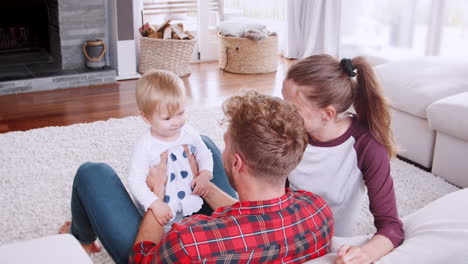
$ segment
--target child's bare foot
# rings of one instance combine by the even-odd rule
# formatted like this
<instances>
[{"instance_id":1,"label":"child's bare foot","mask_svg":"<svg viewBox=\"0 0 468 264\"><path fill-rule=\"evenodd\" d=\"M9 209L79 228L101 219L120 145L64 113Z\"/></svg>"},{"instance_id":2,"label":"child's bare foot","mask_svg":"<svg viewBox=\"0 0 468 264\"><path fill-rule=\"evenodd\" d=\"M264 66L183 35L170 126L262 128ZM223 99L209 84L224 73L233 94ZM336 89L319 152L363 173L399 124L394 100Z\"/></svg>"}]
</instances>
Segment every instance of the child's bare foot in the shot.
<instances>
[{"instance_id":1,"label":"child's bare foot","mask_svg":"<svg viewBox=\"0 0 468 264\"><path fill-rule=\"evenodd\" d=\"M94 241L93 243L89 244L81 244L82 246L88 254L91 254L96 253L101 251L102 247L98 241Z\"/></svg>"},{"instance_id":2,"label":"child's bare foot","mask_svg":"<svg viewBox=\"0 0 468 264\"><path fill-rule=\"evenodd\" d=\"M66 221L60 228L58 234L66 234L70 233L69 230L71 225L71 221Z\"/></svg>"},{"instance_id":3,"label":"child's bare foot","mask_svg":"<svg viewBox=\"0 0 468 264\"><path fill-rule=\"evenodd\" d=\"M102 248L98 241L94 241L93 243L87 244L82 244L80 243L87 253L90 254L99 252ZM69 232L71 224L71 221L66 221L60 228L58 233L61 234L68 234L71 232Z\"/></svg>"}]
</instances>

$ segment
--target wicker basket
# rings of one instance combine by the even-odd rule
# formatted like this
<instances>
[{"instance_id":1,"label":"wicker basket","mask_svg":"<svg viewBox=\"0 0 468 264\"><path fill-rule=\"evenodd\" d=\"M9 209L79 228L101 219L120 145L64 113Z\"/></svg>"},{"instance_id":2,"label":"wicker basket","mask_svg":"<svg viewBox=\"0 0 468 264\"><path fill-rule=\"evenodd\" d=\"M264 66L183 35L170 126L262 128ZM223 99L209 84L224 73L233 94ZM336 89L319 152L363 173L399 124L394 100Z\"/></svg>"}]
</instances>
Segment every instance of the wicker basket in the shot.
<instances>
[{"instance_id":1,"label":"wicker basket","mask_svg":"<svg viewBox=\"0 0 468 264\"><path fill-rule=\"evenodd\" d=\"M157 39L155 38L140 37L140 51L138 72L142 74L151 69L166 70L174 73L181 77L188 75L191 73L190 63L195 45L197 41L195 38L190 40Z\"/></svg>"},{"instance_id":2,"label":"wicker basket","mask_svg":"<svg viewBox=\"0 0 468 264\"><path fill-rule=\"evenodd\" d=\"M225 71L235 73L250 74L274 72L277 70L278 60L278 50L277 46L278 40L278 36L270 36L260 41L251 40L246 38L226 37L219 35L219 67Z\"/></svg>"}]
</instances>

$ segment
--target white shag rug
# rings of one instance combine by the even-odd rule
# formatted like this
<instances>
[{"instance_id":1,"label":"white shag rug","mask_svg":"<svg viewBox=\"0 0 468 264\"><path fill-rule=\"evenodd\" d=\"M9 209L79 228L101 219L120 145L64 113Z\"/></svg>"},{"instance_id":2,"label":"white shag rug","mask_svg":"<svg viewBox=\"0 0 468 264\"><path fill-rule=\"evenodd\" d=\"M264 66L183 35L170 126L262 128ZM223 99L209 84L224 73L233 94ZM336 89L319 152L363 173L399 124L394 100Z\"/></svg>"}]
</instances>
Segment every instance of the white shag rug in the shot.
<instances>
[{"instance_id":1,"label":"white shag rug","mask_svg":"<svg viewBox=\"0 0 468 264\"><path fill-rule=\"evenodd\" d=\"M0 245L55 234L62 223L70 217L70 202L72 181L77 168L86 161L105 162L112 166L126 185L126 172L133 144L146 127L140 117L129 117L121 119L113 119L86 124L78 124L65 127L48 127L22 132L12 132L0 135L0 199L1 203L0 216ZM459 189L439 178L395 158L392 162L392 171L400 216L404 216L440 197ZM224 128L218 125L223 116L220 108L206 109L192 106L186 111L188 122L204 134L210 136L220 149L224 148L223 138ZM356 234L368 234L374 231L373 220L368 210L368 201L364 201L362 205L361 222L355 229ZM111 259L104 250L92 257L95 263L112 263Z\"/></svg>"}]
</instances>

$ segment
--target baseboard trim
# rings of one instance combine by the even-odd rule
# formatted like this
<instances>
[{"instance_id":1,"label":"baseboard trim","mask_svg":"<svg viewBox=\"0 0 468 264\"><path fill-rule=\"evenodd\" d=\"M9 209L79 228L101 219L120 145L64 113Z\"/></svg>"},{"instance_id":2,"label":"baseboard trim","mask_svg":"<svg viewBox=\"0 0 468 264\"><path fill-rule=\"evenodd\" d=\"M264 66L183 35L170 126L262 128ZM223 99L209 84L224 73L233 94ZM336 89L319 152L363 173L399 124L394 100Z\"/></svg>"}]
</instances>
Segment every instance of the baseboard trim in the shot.
<instances>
[{"instance_id":1,"label":"baseboard trim","mask_svg":"<svg viewBox=\"0 0 468 264\"><path fill-rule=\"evenodd\" d=\"M415 162L401 156L397 155L397 158L405 162L415 166L416 167L421 169L427 172L431 172L432 168L433 167L429 168L425 167Z\"/></svg>"}]
</instances>

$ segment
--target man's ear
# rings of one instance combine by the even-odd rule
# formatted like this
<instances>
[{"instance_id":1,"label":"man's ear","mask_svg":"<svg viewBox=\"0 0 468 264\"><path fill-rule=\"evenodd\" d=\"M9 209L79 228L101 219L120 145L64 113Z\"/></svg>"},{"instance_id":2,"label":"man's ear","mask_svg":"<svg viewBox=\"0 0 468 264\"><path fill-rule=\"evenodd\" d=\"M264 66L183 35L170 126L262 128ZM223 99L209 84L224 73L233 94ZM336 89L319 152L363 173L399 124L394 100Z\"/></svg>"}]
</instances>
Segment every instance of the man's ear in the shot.
<instances>
[{"instance_id":1,"label":"man's ear","mask_svg":"<svg viewBox=\"0 0 468 264\"><path fill-rule=\"evenodd\" d=\"M146 124L150 124L150 122L148 118L146 116L141 110L139 113L143 119Z\"/></svg>"},{"instance_id":2,"label":"man's ear","mask_svg":"<svg viewBox=\"0 0 468 264\"><path fill-rule=\"evenodd\" d=\"M232 167L234 173L238 174L243 170L245 169L245 165L243 160L241 156L237 153L234 153L234 157Z\"/></svg>"},{"instance_id":3,"label":"man's ear","mask_svg":"<svg viewBox=\"0 0 468 264\"><path fill-rule=\"evenodd\" d=\"M334 107L330 105L322 109L322 121L328 122L329 121L334 119L336 115L336 111Z\"/></svg>"}]
</instances>

